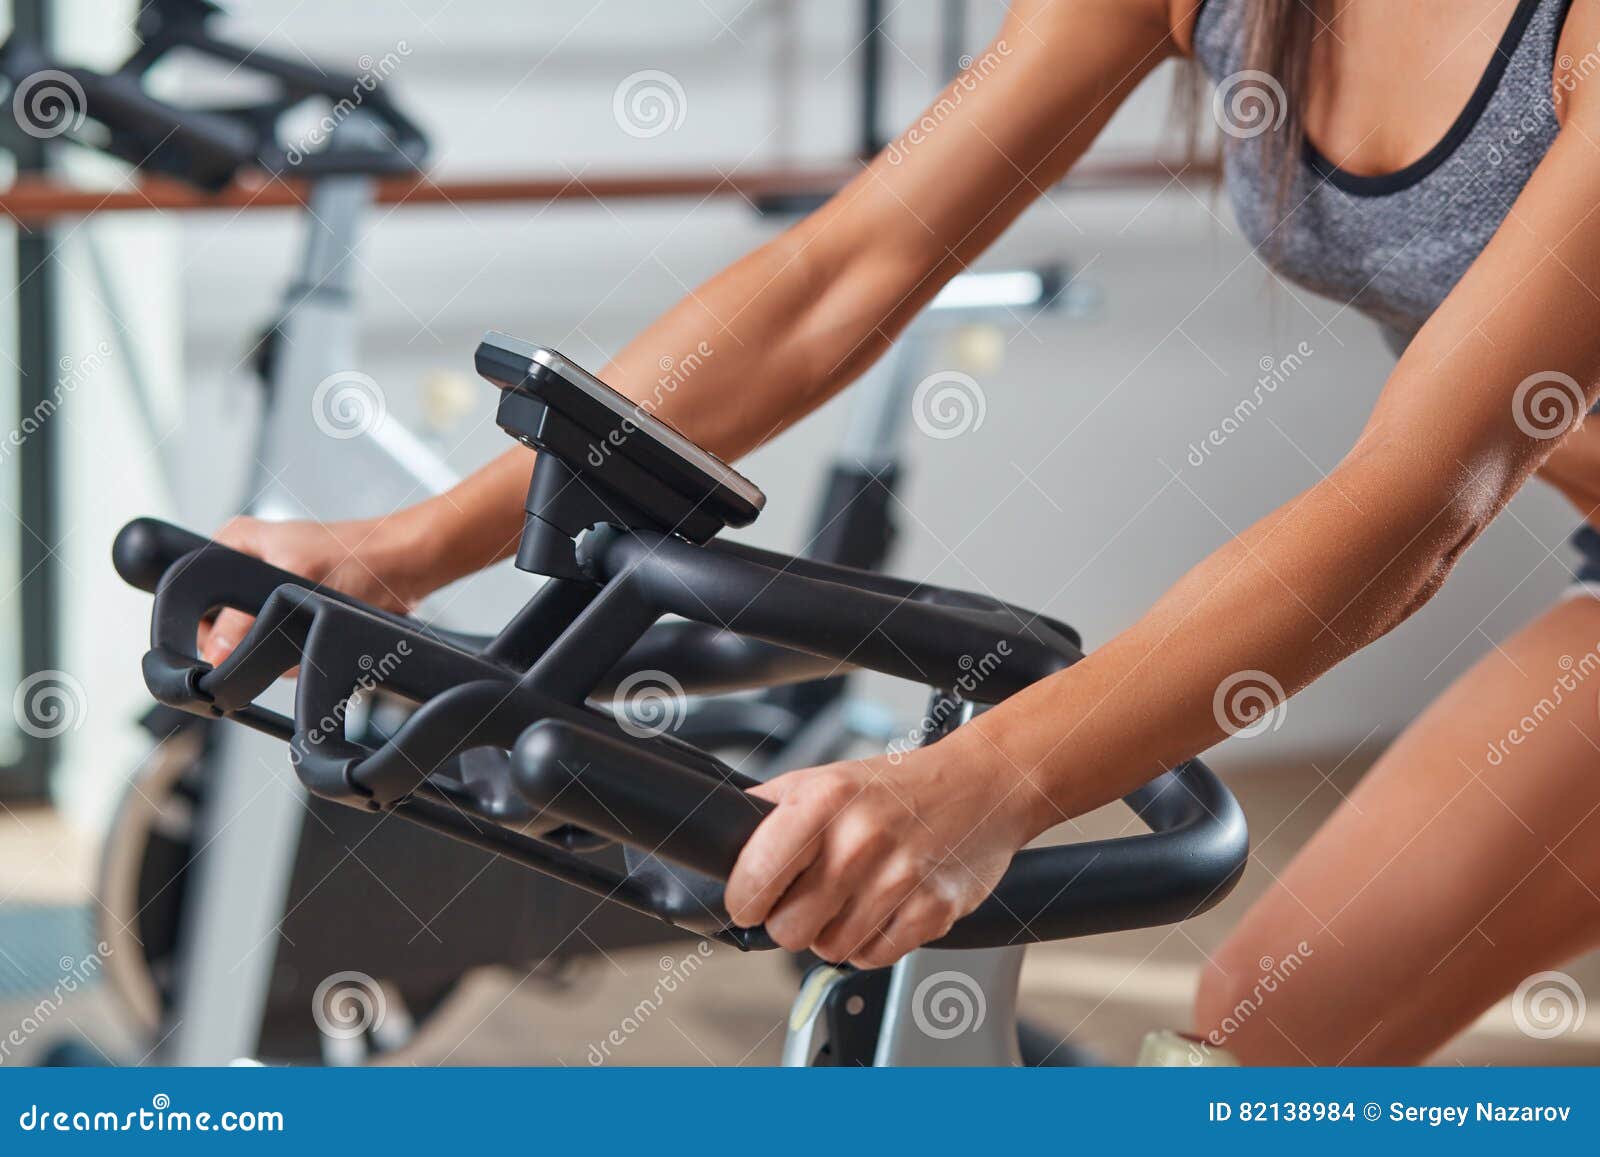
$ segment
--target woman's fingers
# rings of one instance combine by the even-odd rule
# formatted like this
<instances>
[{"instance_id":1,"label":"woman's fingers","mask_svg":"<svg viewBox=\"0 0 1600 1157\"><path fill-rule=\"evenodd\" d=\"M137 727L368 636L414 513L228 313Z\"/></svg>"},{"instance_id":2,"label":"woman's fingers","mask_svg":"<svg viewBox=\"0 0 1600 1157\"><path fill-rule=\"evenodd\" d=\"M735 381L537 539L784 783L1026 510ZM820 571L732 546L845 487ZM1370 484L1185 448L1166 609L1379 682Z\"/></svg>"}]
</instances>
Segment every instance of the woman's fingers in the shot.
<instances>
[{"instance_id":1,"label":"woman's fingers","mask_svg":"<svg viewBox=\"0 0 1600 1157\"><path fill-rule=\"evenodd\" d=\"M200 657L213 666L217 666L228 657L247 633L254 621L253 617L237 610L229 608L222 611L211 624L202 623L197 641Z\"/></svg>"},{"instance_id":2,"label":"woman's fingers","mask_svg":"<svg viewBox=\"0 0 1600 1157\"><path fill-rule=\"evenodd\" d=\"M822 932L835 918L849 896L840 889L831 866L824 857L818 857L783 894L764 921L767 932L776 943L791 951L801 951L812 947Z\"/></svg>"},{"instance_id":3,"label":"woman's fingers","mask_svg":"<svg viewBox=\"0 0 1600 1157\"><path fill-rule=\"evenodd\" d=\"M856 951L849 962L857 968L868 969L887 967L909 952L944 936L950 929L959 915L959 907L934 889L923 888L902 903L880 933Z\"/></svg>"},{"instance_id":4,"label":"woman's fingers","mask_svg":"<svg viewBox=\"0 0 1600 1157\"><path fill-rule=\"evenodd\" d=\"M900 906L916 889L921 882L918 873L907 864L897 861L885 867L871 893L852 898L826 927L814 939L812 949L823 959L836 963L852 961L878 937Z\"/></svg>"},{"instance_id":5,"label":"woman's fingers","mask_svg":"<svg viewBox=\"0 0 1600 1157\"><path fill-rule=\"evenodd\" d=\"M739 926L750 927L763 923L786 890L816 858L820 849L822 828L812 810L784 802L762 822L742 850L724 892L724 901L733 922Z\"/></svg>"}]
</instances>

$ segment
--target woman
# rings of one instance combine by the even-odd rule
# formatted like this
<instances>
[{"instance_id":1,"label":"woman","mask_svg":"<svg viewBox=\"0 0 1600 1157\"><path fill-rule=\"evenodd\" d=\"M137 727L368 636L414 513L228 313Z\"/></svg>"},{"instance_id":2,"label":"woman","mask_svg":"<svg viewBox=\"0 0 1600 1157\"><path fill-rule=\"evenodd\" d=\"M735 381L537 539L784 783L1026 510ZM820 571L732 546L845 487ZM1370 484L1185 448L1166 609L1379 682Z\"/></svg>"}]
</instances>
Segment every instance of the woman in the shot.
<instances>
[{"instance_id":1,"label":"woman","mask_svg":"<svg viewBox=\"0 0 1600 1157\"><path fill-rule=\"evenodd\" d=\"M1572 427L1600 390L1600 92L1585 80L1600 40L1600 9L1544 0L1019 0L983 62L823 208L700 287L632 342L602 375L727 459L739 456L823 402L866 368L947 279L974 259L1041 192L1067 173L1127 95L1165 58L1193 53L1217 82L1235 211L1268 263L1374 316L1402 354L1361 437L1335 470L1197 565L1137 623L1075 667L1033 686L929 749L794 772L760 789L779 805L746 848L726 891L730 912L742 924L764 923L782 946L878 968L941 934L989 891L1017 849L1050 827L1114 799L1244 723L1213 706L1244 675L1289 695L1406 619L1438 589L1459 556L1532 474L1541 470L1588 513L1600 494L1600 449ZM1512 745L1505 740L1578 656L1600 646L1600 606L1589 596L1564 601L1494 651L1422 716L1251 912L1206 971L1194 1028L1247 1062L1391 1063L1420 1060L1525 976L1593 946L1600 933L1600 726L1591 692L1566 696ZM235 520L223 540L390 608L407 608L432 590L513 552L531 457L516 448L445 495L379 521L330 525ZM657 360L714 350L671 394L652 397ZM230 613L205 644L213 661L232 648L247 624ZM1297 962L1263 997L1263 957ZM1266 96L1265 122L1254 120L1241 83Z\"/></svg>"}]
</instances>

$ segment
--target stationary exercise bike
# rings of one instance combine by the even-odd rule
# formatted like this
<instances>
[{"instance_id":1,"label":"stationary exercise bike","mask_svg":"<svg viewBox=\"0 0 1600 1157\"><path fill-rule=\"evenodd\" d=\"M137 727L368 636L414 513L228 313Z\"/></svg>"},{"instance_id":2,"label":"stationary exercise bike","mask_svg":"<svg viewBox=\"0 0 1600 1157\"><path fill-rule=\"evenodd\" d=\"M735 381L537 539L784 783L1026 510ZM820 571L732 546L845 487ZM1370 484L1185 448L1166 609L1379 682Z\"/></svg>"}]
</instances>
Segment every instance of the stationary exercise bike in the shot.
<instances>
[{"instance_id":1,"label":"stationary exercise bike","mask_svg":"<svg viewBox=\"0 0 1600 1157\"><path fill-rule=\"evenodd\" d=\"M443 961L419 968L419 953L388 941L343 914L381 871L398 903L426 915L470 883L477 895L501 877L539 906L556 936L505 940L484 921L427 931L426 940L451 942L460 971L482 963L563 962L591 950L589 939L569 937L567 894L444 846L420 858L405 833L375 832L348 814L287 792L263 794L248 767L267 752L217 732L208 721L158 708L144 720L157 741L110 826L98 892L99 938L112 945L105 972L133 1018L168 1060L213 1062L243 1053L298 1059L352 1060L405 1042L406 1032L359 1044L327 1037L308 1015L317 983L356 958L382 979L392 1007L419 1023L447 997L460 973ZM312 426L318 389L355 362L356 327L351 259L376 176L414 174L426 159L427 141L380 85L228 42L213 31L216 6L196 0L154 0L140 9L140 48L122 65L107 73L59 62L38 44L16 36L0 49L0 70L21 99L6 104L14 115L59 118L33 127L203 190L221 189L239 177L311 176L303 257L255 356L263 420L245 506L257 514L336 517L385 509L399 496L441 489L453 479L448 467L392 419L357 432L332 455ZM811 544L813 557L872 568L882 565L890 542L899 448L925 338L971 320L1006 320L1014 310L1052 307L1063 281L1056 269L962 277L860 387L849 434L829 473ZM768 771L831 758L887 735L887 718L849 700L842 675L748 699L699 705L684 726L704 742L754 749ZM175 104L148 91L148 72L176 48L275 83L277 95L254 104L212 107ZM285 124L297 108L332 105L340 120L319 151L287 144ZM643 942L660 932L627 920L605 936L592 920L588 932L607 948ZM402 714L379 692L352 716L378 734ZM122 350L154 444L163 445L135 349ZM258 823L218 822L245 799ZM116 286L102 275L99 294L115 307ZM420 879L409 890L393 883L410 868ZM229 803L207 802L212 788ZM366 868L350 866L353 847ZM240 971L240 954L257 958ZM396 952L411 962L397 971Z\"/></svg>"},{"instance_id":2,"label":"stationary exercise bike","mask_svg":"<svg viewBox=\"0 0 1600 1157\"><path fill-rule=\"evenodd\" d=\"M594 946L570 935L581 896L476 851L426 839L402 825L381 825L305 794L294 781L263 784L260 769L277 756L272 743L160 705L141 720L155 742L125 791L107 829L93 911L106 981L155 1059L177 1064L217 1064L242 1056L348 1064L402 1046L472 968L500 963L559 975L565 960ZM117 68L102 72L59 60L40 43L15 35L0 46L0 74L13 90L1 105L22 132L55 137L211 193L242 179L305 178L304 243L276 312L252 342L253 402L260 418L239 508L264 517L340 518L387 512L400 502L447 488L456 477L439 455L392 416L373 413L382 400L359 374L356 257L378 178L419 174L428 154L428 140L380 84L381 61L362 77L229 40L216 30L220 9L204 0L152 0L140 6L137 49ZM326 979L353 970L373 978L391 1011L386 1032L373 1038L330 1035L316 1015L317 994ZM173 55L204 58L268 94L235 104L179 104L149 90L151 70ZM665 929L625 915L613 928L591 923L590 935L609 948L664 940ZM137 350L122 350L152 447L180 444L154 425L151 384L141 380ZM362 702L351 722L377 735L404 714L404 704L376 692ZM511 928L483 916L508 907L538 915ZM313 140L295 135L294 117L323 115ZM67 1043L53 1059L98 1060L100 1052ZM99 292L117 313L114 283L102 277ZM168 470L175 497L184 494L185 481Z\"/></svg>"},{"instance_id":3,"label":"stationary exercise bike","mask_svg":"<svg viewBox=\"0 0 1600 1157\"><path fill-rule=\"evenodd\" d=\"M749 525L765 502L756 486L553 351L491 333L476 351L477 370L500 389L499 425L537 451L516 565L547 580L496 637L471 641L389 614L153 519L131 522L114 543L113 560L123 579L156 595L144 679L157 699L178 710L232 721L286 743L296 775L320 800L431 830L573 886L592 897L595 911L619 907L685 932L750 951L774 947L764 930L732 927L721 905L721 885L770 805L748 793L756 781L660 726L645 727L611 701L643 673L668 676L691 694L720 694L816 679L857 667L930 685L933 699L925 741L1081 657L1079 637L1066 625L996 599L754 549L717 538L724 529ZM807 977L793 1011L783 1059L792 1065L1018 1064L1015 999L1022 952L1029 943L1185 920L1222 900L1243 872L1249 841L1234 798L1197 759L1159 775L1126 800L1152 835L1020 851L992 895L936 943L879 972L820 965ZM417 709L380 741L353 737L342 721L375 683L418 704ZM257 622L232 655L215 669L195 656L196 629L219 606L250 611ZM302 668L291 716L263 705L258 698L296 664ZM625 849L620 869L594 857L610 844ZM971 1014L949 1018L952 997Z\"/></svg>"}]
</instances>

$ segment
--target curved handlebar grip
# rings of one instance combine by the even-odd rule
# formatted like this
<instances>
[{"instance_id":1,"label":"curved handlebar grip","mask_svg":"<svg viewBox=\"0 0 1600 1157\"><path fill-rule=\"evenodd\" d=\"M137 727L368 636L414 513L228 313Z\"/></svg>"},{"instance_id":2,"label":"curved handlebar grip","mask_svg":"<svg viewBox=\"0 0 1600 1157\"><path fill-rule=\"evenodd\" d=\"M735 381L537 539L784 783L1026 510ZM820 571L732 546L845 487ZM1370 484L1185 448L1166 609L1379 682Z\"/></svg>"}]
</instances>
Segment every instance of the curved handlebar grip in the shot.
<instances>
[{"instance_id":1,"label":"curved handlebar grip","mask_svg":"<svg viewBox=\"0 0 1600 1157\"><path fill-rule=\"evenodd\" d=\"M183 556L210 544L209 540L191 532L157 519L145 517L132 520L119 531L112 546L112 562L119 576L132 587L154 594L166 571Z\"/></svg>"},{"instance_id":2,"label":"curved handlebar grip","mask_svg":"<svg viewBox=\"0 0 1600 1157\"><path fill-rule=\"evenodd\" d=\"M758 782L727 768L724 777L661 756L639 744L631 744L568 721L545 719L525 729L515 746L512 767L514 785L531 804L584 828L725 882L745 844L774 805L745 791Z\"/></svg>"},{"instance_id":3,"label":"curved handlebar grip","mask_svg":"<svg viewBox=\"0 0 1600 1157\"><path fill-rule=\"evenodd\" d=\"M1244 814L1224 785L1197 759L1159 777L1127 798L1153 834L1020 851L992 895L932 946L947 948L979 948L1051 940L1176 922L1199 914L1226 897L1242 873L1249 852ZM567 820L720 881L726 881L744 845L774 805L745 792L755 782L732 772L722 780L643 748L564 721L545 720L526 729L513 752L513 779L525 799Z\"/></svg>"},{"instance_id":4,"label":"curved handlebar grip","mask_svg":"<svg viewBox=\"0 0 1600 1157\"><path fill-rule=\"evenodd\" d=\"M1210 908L1227 896L1243 873L1250 847L1244 814L1230 792L1202 762L1192 760L1154 780L1126 798L1131 807L1152 829L1152 834L1019 851L990 897L932 946L944 948L975 948L1044 941L1181 922Z\"/></svg>"}]
</instances>

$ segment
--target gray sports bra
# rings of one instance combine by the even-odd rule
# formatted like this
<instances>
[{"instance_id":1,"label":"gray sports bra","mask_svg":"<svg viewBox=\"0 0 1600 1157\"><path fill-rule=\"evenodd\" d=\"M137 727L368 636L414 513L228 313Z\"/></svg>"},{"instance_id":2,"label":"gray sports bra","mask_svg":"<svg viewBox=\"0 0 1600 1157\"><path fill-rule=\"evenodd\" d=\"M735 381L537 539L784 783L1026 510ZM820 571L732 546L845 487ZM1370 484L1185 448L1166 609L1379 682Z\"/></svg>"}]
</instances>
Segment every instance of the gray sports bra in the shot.
<instances>
[{"instance_id":1,"label":"gray sports bra","mask_svg":"<svg viewBox=\"0 0 1600 1157\"><path fill-rule=\"evenodd\" d=\"M1482 251L1559 132L1551 88L1558 41L1571 0L1521 0L1475 92L1443 138L1421 159L1392 174L1361 177L1338 168L1308 143L1280 220L1276 179L1263 173L1264 137L1259 119L1251 121L1250 86L1257 86L1269 99L1252 110L1271 117L1271 94L1263 77L1242 73L1244 0L1205 0L1194 31L1194 53L1218 87L1219 109L1240 112L1225 152L1224 180L1237 217L1247 237L1284 277L1374 317L1397 353L1402 350Z\"/></svg>"}]
</instances>

